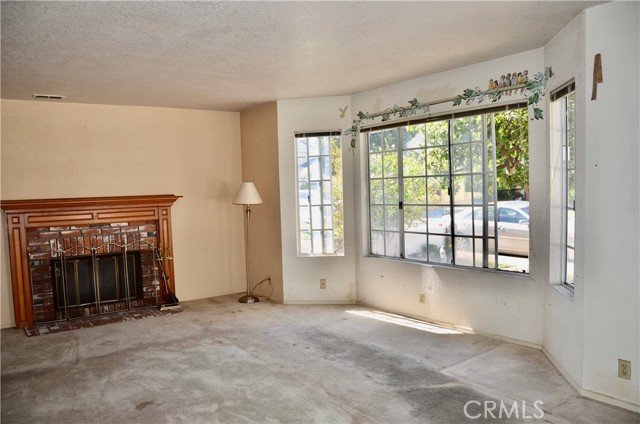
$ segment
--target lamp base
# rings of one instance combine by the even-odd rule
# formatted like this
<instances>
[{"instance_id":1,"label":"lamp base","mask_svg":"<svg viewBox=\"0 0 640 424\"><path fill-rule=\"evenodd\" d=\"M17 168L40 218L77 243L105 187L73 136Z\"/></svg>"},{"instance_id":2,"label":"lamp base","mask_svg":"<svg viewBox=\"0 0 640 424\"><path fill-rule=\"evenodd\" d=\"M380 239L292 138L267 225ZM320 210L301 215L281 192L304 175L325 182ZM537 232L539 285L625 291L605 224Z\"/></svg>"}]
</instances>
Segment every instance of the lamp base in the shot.
<instances>
[{"instance_id":1,"label":"lamp base","mask_svg":"<svg viewBox=\"0 0 640 424\"><path fill-rule=\"evenodd\" d=\"M251 295L244 295L238 299L238 302L243 303L252 304L250 303L255 303L259 302L259 298L255 296Z\"/></svg>"}]
</instances>

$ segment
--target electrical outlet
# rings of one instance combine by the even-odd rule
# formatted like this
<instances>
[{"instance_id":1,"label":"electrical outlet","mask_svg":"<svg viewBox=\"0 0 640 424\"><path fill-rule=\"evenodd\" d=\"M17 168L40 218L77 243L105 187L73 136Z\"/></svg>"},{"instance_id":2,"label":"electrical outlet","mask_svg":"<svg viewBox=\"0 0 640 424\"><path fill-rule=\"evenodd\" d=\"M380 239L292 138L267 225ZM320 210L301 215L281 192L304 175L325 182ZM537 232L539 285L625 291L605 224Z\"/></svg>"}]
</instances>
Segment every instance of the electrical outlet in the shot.
<instances>
[{"instance_id":1,"label":"electrical outlet","mask_svg":"<svg viewBox=\"0 0 640 424\"><path fill-rule=\"evenodd\" d=\"M618 362L618 377L624 379L630 380L631 378L631 362L627 360L619 359Z\"/></svg>"},{"instance_id":2,"label":"electrical outlet","mask_svg":"<svg viewBox=\"0 0 640 424\"><path fill-rule=\"evenodd\" d=\"M320 289L326 289L327 280L325 279L320 279Z\"/></svg>"},{"instance_id":3,"label":"electrical outlet","mask_svg":"<svg viewBox=\"0 0 640 424\"><path fill-rule=\"evenodd\" d=\"M421 303L425 303L425 293L423 292L419 292L419 302Z\"/></svg>"}]
</instances>

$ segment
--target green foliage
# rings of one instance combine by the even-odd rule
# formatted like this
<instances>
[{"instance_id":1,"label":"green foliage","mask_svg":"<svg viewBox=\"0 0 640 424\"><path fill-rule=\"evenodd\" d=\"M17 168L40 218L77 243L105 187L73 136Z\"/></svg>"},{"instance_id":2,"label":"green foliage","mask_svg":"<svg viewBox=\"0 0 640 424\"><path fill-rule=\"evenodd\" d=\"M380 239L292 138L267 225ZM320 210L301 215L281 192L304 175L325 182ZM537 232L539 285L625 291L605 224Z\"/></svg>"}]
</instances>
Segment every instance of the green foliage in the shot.
<instances>
[{"instance_id":1,"label":"green foliage","mask_svg":"<svg viewBox=\"0 0 640 424\"><path fill-rule=\"evenodd\" d=\"M543 113L542 109L535 107L533 108L534 114L534 119L538 120L539 119L543 119Z\"/></svg>"},{"instance_id":2,"label":"green foliage","mask_svg":"<svg viewBox=\"0 0 640 424\"><path fill-rule=\"evenodd\" d=\"M527 193L529 184L529 154L528 131L528 114L526 109L519 109L495 114L494 117L496 137L496 159L497 185L498 191L503 191L518 188L523 188Z\"/></svg>"},{"instance_id":3,"label":"green foliage","mask_svg":"<svg viewBox=\"0 0 640 424\"><path fill-rule=\"evenodd\" d=\"M466 105L470 105L472 101L476 101L480 103L484 100L486 96L490 96L493 103L500 99L502 95L502 91L498 90L490 90L484 91L477 87L474 89L465 89L462 94L455 97L453 101L453 106L459 106L464 100Z\"/></svg>"},{"instance_id":4,"label":"green foliage","mask_svg":"<svg viewBox=\"0 0 640 424\"><path fill-rule=\"evenodd\" d=\"M429 111L429 104L423 103L414 98L408 102L410 106L406 107L402 107L395 105L391 108L385 110L381 112L372 114L360 111L357 114L357 118L353 120L353 124L350 128L343 130L343 135L351 135L350 146L350 150L355 149L358 135L362 120L372 120L378 118L383 122L389 121L394 116L401 118L413 115L420 111L425 113Z\"/></svg>"},{"instance_id":5,"label":"green foliage","mask_svg":"<svg viewBox=\"0 0 640 424\"><path fill-rule=\"evenodd\" d=\"M371 205L380 204L371 208L372 230L395 229L399 228L398 203L401 199L398 176L399 160L402 161L403 176L402 185L402 196L404 204L404 228L409 229L426 225L427 213L427 204L437 204L442 202L443 195L448 189L449 156L448 151L448 121L440 121L429 123L402 127L399 141L397 129L392 129L372 132L369 137L369 152L370 197ZM398 156L398 142L402 143L401 157Z\"/></svg>"},{"instance_id":6,"label":"green foliage","mask_svg":"<svg viewBox=\"0 0 640 424\"><path fill-rule=\"evenodd\" d=\"M483 115L425 123L371 132L369 136L369 162L371 221L373 230L395 230L399 228L398 202L403 199L403 225L406 230L421 232L426 231L428 207L436 209L440 205L449 206L449 184L456 195L472 197L477 200L485 196L482 174L492 182L493 148L496 155L496 183L498 191L512 190L516 188L528 191L529 178L528 131L528 116L526 108L494 114L495 134L495 143L485 140L491 131L491 116ZM495 198L493 184L489 183L486 195ZM401 161L403 176L402 181L398 178L399 161ZM488 173L484 170L483 160L487 160ZM450 162L453 168L450 173Z\"/></svg>"},{"instance_id":7,"label":"green foliage","mask_svg":"<svg viewBox=\"0 0 640 424\"><path fill-rule=\"evenodd\" d=\"M462 94L454 97L451 104L455 107L460 106L464 100L466 105L470 105L474 101L481 103L486 97L490 97L492 102L498 101L501 97L503 92L508 91L508 93L519 88L528 98L528 105L532 106L533 114L533 119L543 119L543 110L538 107L538 103L545 94L544 92L548 79L553 77L554 74L551 67L547 67L544 72L539 72L535 74L531 80L521 85L483 91L478 86L474 89L465 89ZM430 104L421 102L414 98L408 102L410 106L402 107L396 105L381 112L375 113L358 112L357 117L350 128L344 130L342 135L351 135L350 150L355 149L361 124L363 120L372 120L378 118L383 122L389 121L392 117L401 118L413 115L420 111L426 114L429 110Z\"/></svg>"},{"instance_id":8,"label":"green foliage","mask_svg":"<svg viewBox=\"0 0 640 424\"><path fill-rule=\"evenodd\" d=\"M343 196L343 174L342 153L340 137L330 137L330 157L332 166L331 173L332 196L333 218L333 222L334 252L343 251L344 247L344 219Z\"/></svg>"}]
</instances>

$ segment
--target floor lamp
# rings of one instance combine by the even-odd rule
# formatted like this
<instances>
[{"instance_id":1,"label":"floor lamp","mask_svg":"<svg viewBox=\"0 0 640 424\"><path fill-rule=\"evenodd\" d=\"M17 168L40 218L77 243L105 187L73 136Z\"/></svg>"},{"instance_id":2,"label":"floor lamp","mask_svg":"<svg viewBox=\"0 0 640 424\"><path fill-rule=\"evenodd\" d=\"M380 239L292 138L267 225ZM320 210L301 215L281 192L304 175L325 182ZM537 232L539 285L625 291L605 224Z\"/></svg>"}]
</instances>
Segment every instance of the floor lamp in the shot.
<instances>
[{"instance_id":1,"label":"floor lamp","mask_svg":"<svg viewBox=\"0 0 640 424\"><path fill-rule=\"evenodd\" d=\"M245 253L247 290L247 294L238 299L240 303L252 303L259 302L259 298L252 295L251 290L249 263L250 257L250 218L251 212L250 205L257 204L261 204L263 201L253 182L243 182L234 199L232 204L244 205L246 206L245 211L246 215L245 226Z\"/></svg>"}]
</instances>

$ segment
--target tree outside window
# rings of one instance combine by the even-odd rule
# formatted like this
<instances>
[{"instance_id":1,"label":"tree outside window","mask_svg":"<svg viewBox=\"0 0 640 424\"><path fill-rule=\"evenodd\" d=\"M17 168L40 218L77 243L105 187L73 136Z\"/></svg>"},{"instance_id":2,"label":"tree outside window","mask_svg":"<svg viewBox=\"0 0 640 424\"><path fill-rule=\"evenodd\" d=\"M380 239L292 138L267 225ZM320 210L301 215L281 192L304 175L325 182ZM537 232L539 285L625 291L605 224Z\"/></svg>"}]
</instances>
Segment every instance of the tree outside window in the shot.
<instances>
[{"instance_id":1,"label":"tree outside window","mask_svg":"<svg viewBox=\"0 0 640 424\"><path fill-rule=\"evenodd\" d=\"M370 219L370 251L372 255L403 258L408 260L505 270L528 271L528 194L529 190L528 169L528 126L527 108L429 122L417 122L397 127L371 131L368 138ZM518 222L505 225L501 223L498 212L508 207L522 215ZM510 204L503 202L516 199L520 201ZM513 247L516 239L522 239L518 246Z\"/></svg>"}]
</instances>

